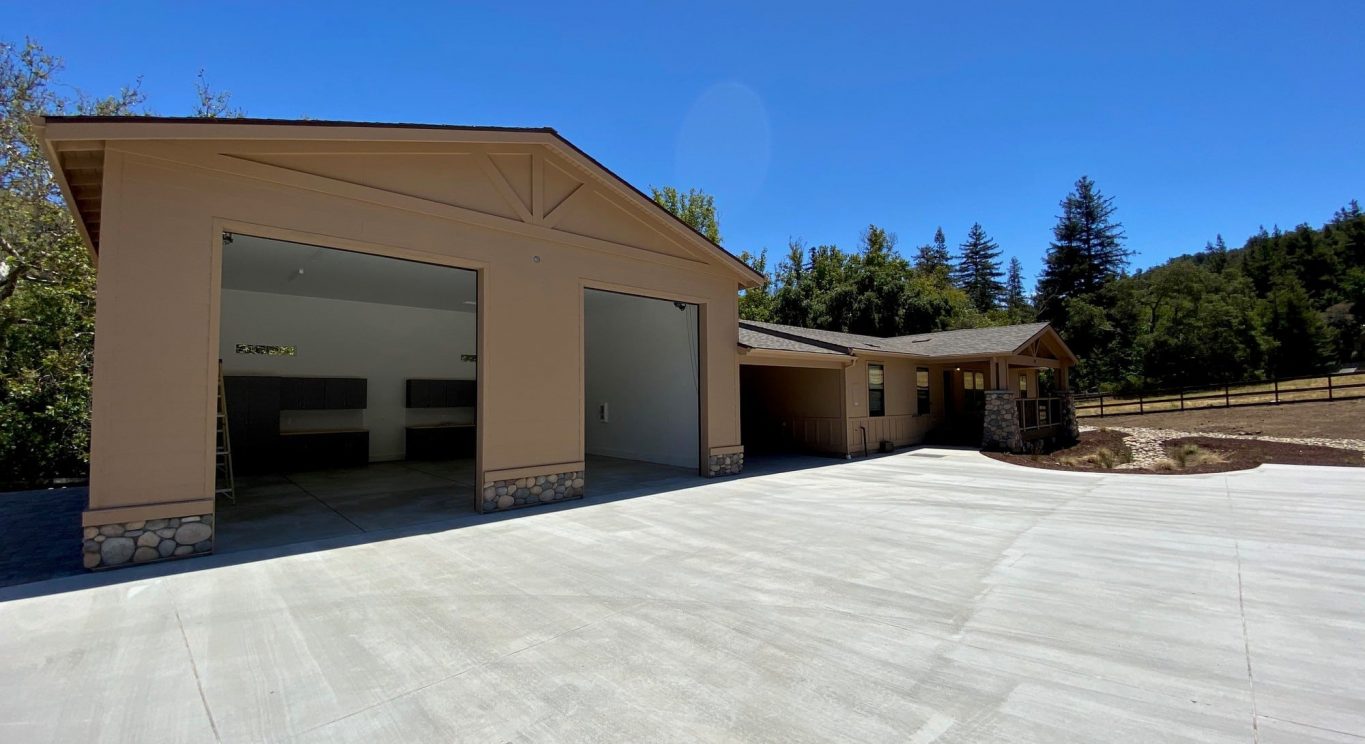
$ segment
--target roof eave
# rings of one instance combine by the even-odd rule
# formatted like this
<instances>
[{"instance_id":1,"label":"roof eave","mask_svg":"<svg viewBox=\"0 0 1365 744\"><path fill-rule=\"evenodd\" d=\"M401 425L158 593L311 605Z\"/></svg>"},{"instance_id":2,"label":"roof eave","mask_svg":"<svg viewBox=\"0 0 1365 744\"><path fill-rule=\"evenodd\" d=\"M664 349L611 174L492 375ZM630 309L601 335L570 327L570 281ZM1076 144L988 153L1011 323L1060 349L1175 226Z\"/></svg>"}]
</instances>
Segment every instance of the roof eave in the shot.
<instances>
[{"instance_id":1,"label":"roof eave","mask_svg":"<svg viewBox=\"0 0 1365 744\"><path fill-rule=\"evenodd\" d=\"M98 251L82 216L62 165L53 141L47 137L47 117L37 116L32 120L37 139L41 144L44 156L63 196L65 202L93 264L98 263Z\"/></svg>"}]
</instances>

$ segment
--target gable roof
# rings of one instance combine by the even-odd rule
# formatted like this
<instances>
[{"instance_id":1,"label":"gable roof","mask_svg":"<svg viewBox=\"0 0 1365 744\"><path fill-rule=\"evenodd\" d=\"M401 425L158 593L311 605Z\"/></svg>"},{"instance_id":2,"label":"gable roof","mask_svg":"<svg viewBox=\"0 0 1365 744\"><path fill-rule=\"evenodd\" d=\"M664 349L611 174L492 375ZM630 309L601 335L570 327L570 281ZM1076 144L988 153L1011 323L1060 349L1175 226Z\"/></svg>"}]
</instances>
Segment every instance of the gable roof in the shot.
<instances>
[{"instance_id":1,"label":"gable roof","mask_svg":"<svg viewBox=\"0 0 1365 744\"><path fill-rule=\"evenodd\" d=\"M418 140L426 138L443 141L492 141L547 145L595 174L603 182L716 260L734 271L743 287L758 287L767 279L720 245L713 242L550 127L519 127L292 119L131 116L48 116L39 118L40 135L67 202L93 255L97 254L103 142L121 140L204 140L208 139L295 140L323 139L355 141ZM67 151L61 142L97 143L95 150L85 144ZM84 173L78 185L69 172L78 170Z\"/></svg>"},{"instance_id":2,"label":"gable roof","mask_svg":"<svg viewBox=\"0 0 1365 744\"><path fill-rule=\"evenodd\" d=\"M813 351L849 355L859 352L870 353L882 352L926 357L999 356L1019 353L1036 338L1050 334L1068 357L1074 360L1074 356L1047 322L1005 326L954 330L886 338L845 333L754 321L740 320L740 345L747 348L780 351Z\"/></svg>"}]
</instances>

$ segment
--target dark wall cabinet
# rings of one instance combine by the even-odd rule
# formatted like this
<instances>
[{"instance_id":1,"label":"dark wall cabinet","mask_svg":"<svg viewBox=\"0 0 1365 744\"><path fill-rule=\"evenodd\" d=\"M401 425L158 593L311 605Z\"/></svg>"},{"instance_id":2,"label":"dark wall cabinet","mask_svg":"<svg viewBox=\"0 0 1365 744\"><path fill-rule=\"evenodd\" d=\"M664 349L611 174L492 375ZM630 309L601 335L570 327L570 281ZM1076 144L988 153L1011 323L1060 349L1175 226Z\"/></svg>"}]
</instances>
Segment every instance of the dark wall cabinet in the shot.
<instances>
[{"instance_id":1,"label":"dark wall cabinet","mask_svg":"<svg viewBox=\"0 0 1365 744\"><path fill-rule=\"evenodd\" d=\"M367 406L367 380L360 378L304 378L286 377L280 378L280 409L285 410L329 410L362 409Z\"/></svg>"},{"instance_id":2,"label":"dark wall cabinet","mask_svg":"<svg viewBox=\"0 0 1365 744\"><path fill-rule=\"evenodd\" d=\"M410 379L406 381L406 408L431 408L472 407L476 405L477 383L472 380Z\"/></svg>"},{"instance_id":3,"label":"dark wall cabinet","mask_svg":"<svg viewBox=\"0 0 1365 744\"><path fill-rule=\"evenodd\" d=\"M270 376L224 376L234 466L237 472L246 474L365 464L368 460L368 433L363 431L319 432L305 434L281 434L279 425L281 410L331 410L362 409L367 406L367 381L363 378L279 377Z\"/></svg>"}]
</instances>

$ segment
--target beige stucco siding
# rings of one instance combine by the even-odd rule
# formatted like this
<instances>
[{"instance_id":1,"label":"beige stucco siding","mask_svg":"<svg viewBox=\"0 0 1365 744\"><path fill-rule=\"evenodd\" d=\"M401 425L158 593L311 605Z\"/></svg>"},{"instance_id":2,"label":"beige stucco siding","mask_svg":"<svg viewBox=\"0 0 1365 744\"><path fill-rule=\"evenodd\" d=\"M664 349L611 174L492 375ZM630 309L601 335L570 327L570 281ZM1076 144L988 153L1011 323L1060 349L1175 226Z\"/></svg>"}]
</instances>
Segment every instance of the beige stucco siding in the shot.
<instances>
[{"instance_id":1,"label":"beige stucco siding","mask_svg":"<svg viewBox=\"0 0 1365 744\"><path fill-rule=\"evenodd\" d=\"M862 452L864 429L868 448L876 449L880 441L888 440L898 447L922 442L926 434L943 420L942 366L900 358L860 357L846 374L847 440L849 453ZM868 364L882 364L884 368L885 416L868 416ZM931 411L930 415L917 415L916 367L926 367L929 371Z\"/></svg>"},{"instance_id":2,"label":"beige stucco siding","mask_svg":"<svg viewBox=\"0 0 1365 744\"><path fill-rule=\"evenodd\" d=\"M490 196L468 184L442 184L443 180L482 177L480 168L433 169L420 158L404 159L408 170L377 160L318 176L228 161L218 155L223 143L111 144L106 153L100 249L90 509L211 499L213 486L213 418L216 389L219 236L223 230L480 270L480 473L576 464L583 460L582 297L586 286L699 303L702 307L702 456L740 446L735 275L700 257L665 231L652 231L622 203L612 207L625 227L614 230L601 206L614 200L585 174L578 177L591 190L596 237L556 236L544 224L549 205L539 204L528 227L491 225L436 200L472 193ZM382 188L363 183L368 171L382 173Z\"/></svg>"}]
</instances>

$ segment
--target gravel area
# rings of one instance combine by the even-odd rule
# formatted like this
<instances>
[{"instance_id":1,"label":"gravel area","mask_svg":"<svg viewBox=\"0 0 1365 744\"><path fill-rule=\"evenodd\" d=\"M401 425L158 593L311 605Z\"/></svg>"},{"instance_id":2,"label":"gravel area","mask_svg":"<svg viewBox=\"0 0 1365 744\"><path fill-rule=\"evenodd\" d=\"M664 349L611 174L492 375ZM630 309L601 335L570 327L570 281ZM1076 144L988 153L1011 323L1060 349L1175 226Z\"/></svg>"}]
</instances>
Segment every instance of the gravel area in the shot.
<instances>
[{"instance_id":1,"label":"gravel area","mask_svg":"<svg viewBox=\"0 0 1365 744\"><path fill-rule=\"evenodd\" d=\"M1357 451L1365 453L1365 439L1351 439L1311 437L1285 437L1233 434L1213 432L1192 432L1158 428L1136 427L1103 427L1113 431L1117 431L1128 435L1126 442L1134 455L1131 462L1116 466L1114 470L1133 470L1149 468L1157 462L1166 458L1164 443L1171 440L1192 437L1224 439L1255 440L1290 444L1327 447ZM1100 427L1083 426L1081 431L1093 431Z\"/></svg>"}]
</instances>

